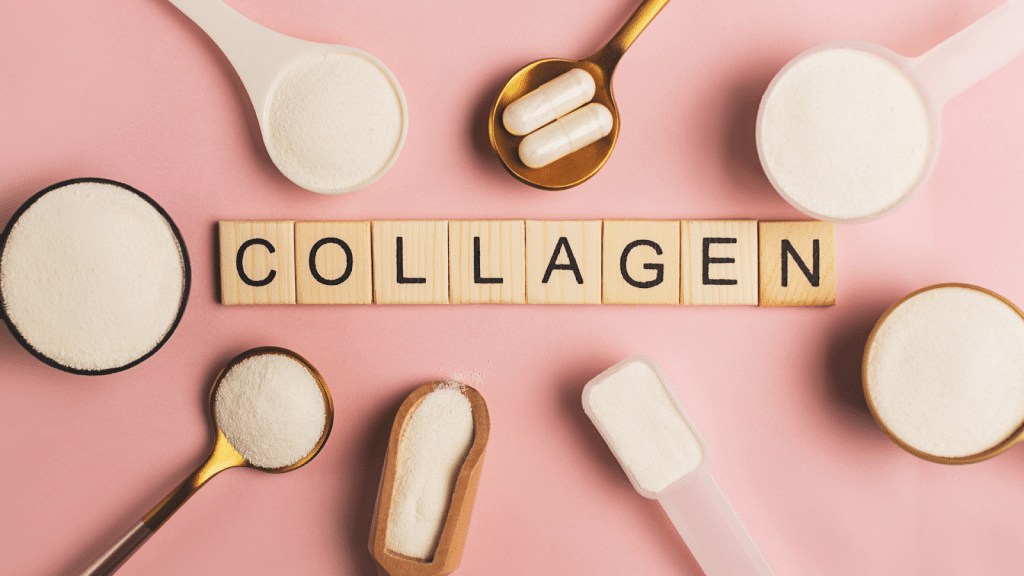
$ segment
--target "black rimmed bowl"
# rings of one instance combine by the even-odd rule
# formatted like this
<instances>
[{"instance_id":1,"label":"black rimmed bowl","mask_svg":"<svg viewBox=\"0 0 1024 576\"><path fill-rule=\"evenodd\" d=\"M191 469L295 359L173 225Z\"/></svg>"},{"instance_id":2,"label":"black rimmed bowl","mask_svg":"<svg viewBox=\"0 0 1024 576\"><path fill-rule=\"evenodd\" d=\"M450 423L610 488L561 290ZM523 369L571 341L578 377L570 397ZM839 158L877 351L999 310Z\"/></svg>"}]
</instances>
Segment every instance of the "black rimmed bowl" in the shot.
<instances>
[{"instance_id":1,"label":"black rimmed bowl","mask_svg":"<svg viewBox=\"0 0 1024 576\"><path fill-rule=\"evenodd\" d=\"M190 290L190 262L182 235L167 213L153 199L129 185L101 178L79 178L56 183L31 196L14 214L0 236L0 315L17 341L37 358L49 365L73 374L98 375L114 373L137 365L154 354L168 340L182 318Z\"/></svg>"}]
</instances>

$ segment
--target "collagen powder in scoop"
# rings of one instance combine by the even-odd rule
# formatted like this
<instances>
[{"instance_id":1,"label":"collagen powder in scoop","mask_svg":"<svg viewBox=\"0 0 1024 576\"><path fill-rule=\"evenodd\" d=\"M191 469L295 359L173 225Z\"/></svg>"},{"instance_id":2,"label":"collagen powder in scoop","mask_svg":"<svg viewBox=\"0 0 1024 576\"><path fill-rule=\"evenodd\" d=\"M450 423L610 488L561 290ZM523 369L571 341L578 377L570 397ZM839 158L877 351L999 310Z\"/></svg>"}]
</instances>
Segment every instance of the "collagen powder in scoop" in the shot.
<instances>
[{"instance_id":1,"label":"collagen powder in scoop","mask_svg":"<svg viewBox=\"0 0 1024 576\"><path fill-rule=\"evenodd\" d=\"M283 174L301 186L318 191L345 191L361 188L385 172L396 157L404 139L405 121L402 97L390 78L380 66L357 54L343 52L324 54L302 60L289 69L272 93L268 110L267 150Z\"/></svg>"},{"instance_id":2,"label":"collagen powder in scoop","mask_svg":"<svg viewBox=\"0 0 1024 576\"><path fill-rule=\"evenodd\" d=\"M458 384L440 386L423 398L404 427L400 441L398 457L399 467L396 477L393 501L388 524L387 540L389 548L398 553L418 559L431 559L443 528L455 481L473 441L474 425L471 405Z\"/></svg>"},{"instance_id":3,"label":"collagen powder in scoop","mask_svg":"<svg viewBox=\"0 0 1024 576\"><path fill-rule=\"evenodd\" d=\"M17 212L0 238L0 300L4 318L15 335L32 353L49 364L73 373L100 374L124 369L147 358L167 340L182 315L189 290L188 258L180 235L166 213L144 194L121 183L96 179L81 179L58 183L32 197Z\"/></svg>"},{"instance_id":4,"label":"collagen powder in scoop","mask_svg":"<svg viewBox=\"0 0 1024 576\"><path fill-rule=\"evenodd\" d=\"M230 444L252 465L264 469L280 469L295 464L312 452L323 435L328 416L327 405L318 381L306 366L294 358L283 354L261 354L246 359L233 366L219 382L214 401L216 422Z\"/></svg>"},{"instance_id":5,"label":"collagen powder in scoop","mask_svg":"<svg viewBox=\"0 0 1024 576\"><path fill-rule=\"evenodd\" d=\"M806 212L821 218L833 220L854 220L872 217L893 207L910 193L925 174L931 157L932 133L930 114L925 101L910 77L890 60L868 51L845 48L819 50L799 58L781 71L764 96L757 124L758 150L766 172L782 196Z\"/></svg>"},{"instance_id":6,"label":"collagen powder in scoop","mask_svg":"<svg viewBox=\"0 0 1024 576\"><path fill-rule=\"evenodd\" d=\"M697 468L703 458L703 448L671 395L651 364L640 360L622 365L614 375L605 379L588 390L587 401L588 412L599 428L635 486L647 494L653 495Z\"/></svg>"}]
</instances>

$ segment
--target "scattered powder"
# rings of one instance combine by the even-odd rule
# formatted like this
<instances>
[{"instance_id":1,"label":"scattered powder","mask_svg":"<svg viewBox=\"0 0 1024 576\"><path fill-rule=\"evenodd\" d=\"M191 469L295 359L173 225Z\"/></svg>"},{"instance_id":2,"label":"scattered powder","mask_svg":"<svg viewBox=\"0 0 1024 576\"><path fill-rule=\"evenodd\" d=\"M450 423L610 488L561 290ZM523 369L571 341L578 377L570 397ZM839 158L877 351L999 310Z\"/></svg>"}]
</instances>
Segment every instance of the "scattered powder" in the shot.
<instances>
[{"instance_id":1,"label":"scattered powder","mask_svg":"<svg viewBox=\"0 0 1024 576\"><path fill-rule=\"evenodd\" d=\"M349 53L330 53L301 61L288 70L273 92L267 114L268 132L266 140L271 157L282 172L300 186L318 191L339 192L362 186L383 172L400 148L405 127L400 93L387 74L376 64L358 55Z\"/></svg>"},{"instance_id":2,"label":"scattered powder","mask_svg":"<svg viewBox=\"0 0 1024 576\"><path fill-rule=\"evenodd\" d=\"M797 61L778 79L766 98L761 115L759 133L762 160L784 194L797 204L818 215L839 219L854 219L877 215L898 202L913 189L923 175L930 158L932 130L928 108L912 80L891 61L871 52L842 48L815 52Z\"/></svg>"},{"instance_id":3,"label":"scattered powder","mask_svg":"<svg viewBox=\"0 0 1024 576\"><path fill-rule=\"evenodd\" d=\"M441 535L455 482L473 441L474 427L471 405L458 383L451 383L437 388L422 398L405 425L398 446L396 477L386 537L388 550L410 557L425 560L432 558Z\"/></svg>"},{"instance_id":4,"label":"scattered powder","mask_svg":"<svg viewBox=\"0 0 1024 576\"><path fill-rule=\"evenodd\" d=\"M177 319L185 289L185 268L182 250L168 221L148 202L130 190L108 183L84 181L61 186L42 195L14 222L0 258L0 292L7 317L32 349L62 366L81 371L99 371L119 369L147 355L165 339Z\"/></svg>"},{"instance_id":5,"label":"scattered powder","mask_svg":"<svg viewBox=\"0 0 1024 576\"><path fill-rule=\"evenodd\" d=\"M278 469L294 464L308 455L315 447L323 433L327 421L326 402L316 379L302 363L286 355L270 353L253 356L233 366L219 383L215 397L215 412L217 424L233 447L254 466L266 469Z\"/></svg>"},{"instance_id":6,"label":"scattered powder","mask_svg":"<svg viewBox=\"0 0 1024 576\"><path fill-rule=\"evenodd\" d=\"M477 387L485 380L485 373L481 370L456 366L442 372L448 374L447 381L462 383L470 386Z\"/></svg>"},{"instance_id":7,"label":"scattered powder","mask_svg":"<svg viewBox=\"0 0 1024 576\"><path fill-rule=\"evenodd\" d=\"M905 301L889 315L877 331L868 352L867 373L867 390L878 417L896 436L912 447L934 456L957 457L973 455L999 444L1024 423L1024 320L1009 306L997 298L979 291L960 287L943 287L922 292Z\"/></svg>"},{"instance_id":8,"label":"scattered powder","mask_svg":"<svg viewBox=\"0 0 1024 576\"><path fill-rule=\"evenodd\" d=\"M587 403L588 413L624 469L638 487L651 493L657 493L696 468L703 459L703 450L697 437L688 425L655 370L645 362L635 361L627 364L589 388Z\"/></svg>"}]
</instances>

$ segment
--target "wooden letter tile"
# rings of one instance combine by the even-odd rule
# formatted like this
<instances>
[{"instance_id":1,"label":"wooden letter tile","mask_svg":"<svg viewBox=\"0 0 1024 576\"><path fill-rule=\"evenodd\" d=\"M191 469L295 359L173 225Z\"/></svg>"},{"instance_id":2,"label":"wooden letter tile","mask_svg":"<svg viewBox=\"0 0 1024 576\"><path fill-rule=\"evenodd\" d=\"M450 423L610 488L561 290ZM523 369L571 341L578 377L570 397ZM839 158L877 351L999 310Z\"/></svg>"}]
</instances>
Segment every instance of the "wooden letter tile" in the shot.
<instances>
[{"instance_id":1,"label":"wooden letter tile","mask_svg":"<svg viewBox=\"0 0 1024 576\"><path fill-rule=\"evenodd\" d=\"M601 304L602 220L591 221L526 221L527 302L531 304Z\"/></svg>"},{"instance_id":2,"label":"wooden letter tile","mask_svg":"<svg viewBox=\"0 0 1024 576\"><path fill-rule=\"evenodd\" d=\"M752 220L682 221L682 263L681 286L683 304L708 305L758 305L758 222Z\"/></svg>"},{"instance_id":3,"label":"wooden letter tile","mask_svg":"<svg viewBox=\"0 0 1024 576\"><path fill-rule=\"evenodd\" d=\"M449 297L448 221L373 221L372 235L375 301L379 304L448 304Z\"/></svg>"},{"instance_id":4,"label":"wooden letter tile","mask_svg":"<svg viewBox=\"0 0 1024 576\"><path fill-rule=\"evenodd\" d=\"M796 221L792 222L760 222L760 306L834 306L836 299L836 282L834 224L817 221Z\"/></svg>"},{"instance_id":5,"label":"wooden letter tile","mask_svg":"<svg viewBox=\"0 0 1024 576\"><path fill-rule=\"evenodd\" d=\"M521 220L487 220L483 221L449 221L450 294L452 304L473 303L525 303L526 286L525 279L525 222Z\"/></svg>"},{"instance_id":6,"label":"wooden letter tile","mask_svg":"<svg viewBox=\"0 0 1024 576\"><path fill-rule=\"evenodd\" d=\"M680 304L680 221L629 220L605 220L603 235L603 304Z\"/></svg>"},{"instance_id":7,"label":"wooden letter tile","mask_svg":"<svg viewBox=\"0 0 1024 576\"><path fill-rule=\"evenodd\" d=\"M373 290L371 242L371 223L367 221L355 222L295 222L296 297L299 304L373 304Z\"/></svg>"},{"instance_id":8,"label":"wooden letter tile","mask_svg":"<svg viewBox=\"0 0 1024 576\"><path fill-rule=\"evenodd\" d=\"M293 221L220 221L219 226L221 289L222 304L295 304L294 231Z\"/></svg>"}]
</instances>

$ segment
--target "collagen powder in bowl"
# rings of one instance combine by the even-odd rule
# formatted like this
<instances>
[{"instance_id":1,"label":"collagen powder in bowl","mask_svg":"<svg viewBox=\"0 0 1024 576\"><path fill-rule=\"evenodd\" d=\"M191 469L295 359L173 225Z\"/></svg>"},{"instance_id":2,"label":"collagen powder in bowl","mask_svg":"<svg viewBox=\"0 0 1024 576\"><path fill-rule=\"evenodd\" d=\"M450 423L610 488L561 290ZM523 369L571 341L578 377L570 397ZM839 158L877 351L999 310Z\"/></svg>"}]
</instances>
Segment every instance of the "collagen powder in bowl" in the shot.
<instances>
[{"instance_id":1,"label":"collagen powder in bowl","mask_svg":"<svg viewBox=\"0 0 1024 576\"><path fill-rule=\"evenodd\" d=\"M877 422L900 446L925 459L945 463L967 463L987 458L1004 450L1018 440L1024 421L1024 318L1015 306L996 294L974 286L959 284L945 284L927 288L911 294L896 304L879 320L867 343L863 365L863 380L865 396Z\"/></svg>"},{"instance_id":2,"label":"collagen powder in bowl","mask_svg":"<svg viewBox=\"0 0 1024 576\"><path fill-rule=\"evenodd\" d=\"M146 195L122 183L100 179L75 179L56 184L34 195L17 210L0 237L0 313L16 339L35 356L50 365L75 374L106 374L129 368L149 357L169 338L184 312L190 285L189 262L183 239L166 212Z\"/></svg>"}]
</instances>

